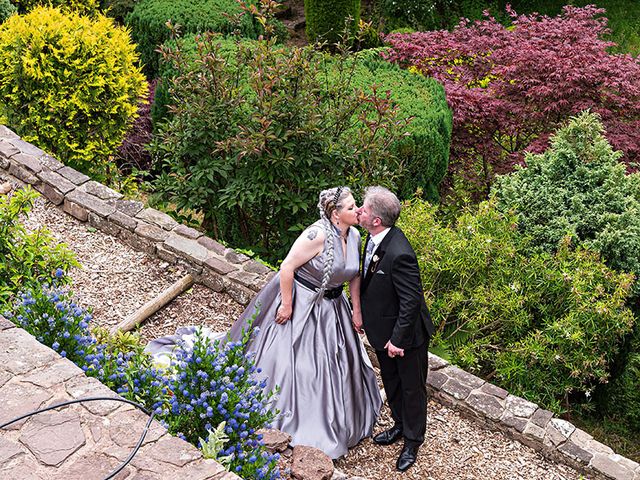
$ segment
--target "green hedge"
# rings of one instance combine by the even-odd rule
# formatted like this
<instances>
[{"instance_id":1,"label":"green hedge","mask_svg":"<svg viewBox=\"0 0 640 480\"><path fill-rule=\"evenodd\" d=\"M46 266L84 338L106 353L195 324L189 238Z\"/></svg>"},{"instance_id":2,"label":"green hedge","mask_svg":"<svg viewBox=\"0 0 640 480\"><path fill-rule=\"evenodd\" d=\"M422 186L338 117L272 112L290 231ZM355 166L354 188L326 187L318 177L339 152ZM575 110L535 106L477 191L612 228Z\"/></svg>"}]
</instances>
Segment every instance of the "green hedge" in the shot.
<instances>
[{"instance_id":1,"label":"green hedge","mask_svg":"<svg viewBox=\"0 0 640 480\"><path fill-rule=\"evenodd\" d=\"M126 17L125 22L130 29L132 38L138 47L144 71L150 79L157 76L160 56L155 50L170 38L170 31L165 23L170 20L173 25L179 25L181 34L209 31L224 33L231 33L237 28L244 37L257 38L258 28L251 17L243 15L237 27L227 15L239 15L242 10L237 0L142 0L136 5L131 13Z\"/></svg>"},{"instance_id":2,"label":"green hedge","mask_svg":"<svg viewBox=\"0 0 640 480\"><path fill-rule=\"evenodd\" d=\"M419 187L423 190L423 197L430 201L435 202L439 201L438 188L447 171L452 127L452 113L447 104L444 89L436 80L409 72L381 59L378 51L366 51L358 55L354 71L353 86L370 92L373 84L377 85L378 92L390 91L392 100L398 104L401 118L412 118L408 126L409 135L398 142L395 147L404 165L403 178L399 186L399 195L403 198L410 198Z\"/></svg>"},{"instance_id":3,"label":"green hedge","mask_svg":"<svg viewBox=\"0 0 640 480\"><path fill-rule=\"evenodd\" d=\"M402 198L410 198L418 189L422 189L424 198L434 202L438 202L438 188L447 171L452 125L452 113L447 105L443 87L435 80L411 73L381 59L378 50L369 50L358 54L354 63L348 66L352 71L351 88L360 88L370 93L373 84L377 85L378 92L390 91L392 101L398 105L401 118L412 118L407 128L409 135L396 142L394 149L403 161L403 176L399 179L398 192ZM160 84L157 89L152 112L154 126L166 113L169 100L168 90L174 72L168 65L162 65L160 75ZM186 49L196 49L193 37L183 39ZM222 50L234 49L234 41L224 40L221 46ZM327 68L332 76L340 73Z\"/></svg>"},{"instance_id":4,"label":"green hedge","mask_svg":"<svg viewBox=\"0 0 640 480\"><path fill-rule=\"evenodd\" d=\"M306 31L309 40L313 42L317 40L322 41L327 41L330 45L339 41L344 30L347 17L351 17L352 21L348 24L351 32L355 31L355 27L359 24L361 0L305 0L304 5L305 9Z\"/></svg>"}]
</instances>

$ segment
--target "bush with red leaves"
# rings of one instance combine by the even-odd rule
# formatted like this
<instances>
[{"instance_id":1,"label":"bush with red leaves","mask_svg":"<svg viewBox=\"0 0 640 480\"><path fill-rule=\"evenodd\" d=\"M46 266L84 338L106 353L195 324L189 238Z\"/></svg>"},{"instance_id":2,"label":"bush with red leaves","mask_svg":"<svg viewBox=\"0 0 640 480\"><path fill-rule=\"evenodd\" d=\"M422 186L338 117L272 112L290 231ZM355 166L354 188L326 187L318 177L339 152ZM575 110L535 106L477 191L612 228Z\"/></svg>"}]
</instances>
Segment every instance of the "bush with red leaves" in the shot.
<instances>
[{"instance_id":1,"label":"bush with red leaves","mask_svg":"<svg viewBox=\"0 0 640 480\"><path fill-rule=\"evenodd\" d=\"M485 12L486 19L473 23L463 21L453 30L388 35L385 40L393 47L386 55L387 59L436 78L444 84L449 104L455 114L450 168L475 185L480 196L487 195L494 175L512 171L514 164L522 164L525 150L540 152L548 146L548 136L571 116L588 109L600 115L611 144L624 153L623 161L630 163L640 160L640 63L630 55L612 54L606 50L614 44L602 38L608 32L605 11L593 6L581 8L565 6L562 13L555 17L532 15L519 15L507 6L507 13L512 17L512 26L506 27Z\"/></svg>"},{"instance_id":2,"label":"bush with red leaves","mask_svg":"<svg viewBox=\"0 0 640 480\"><path fill-rule=\"evenodd\" d=\"M147 99L139 104L139 116L134 122L127 135L119 147L115 156L115 161L120 171L125 174L130 173L135 170L148 172L152 166L152 157L146 149L146 145L151 142L152 134L152 124L150 112L156 88L157 80L153 80L149 82L149 93Z\"/></svg>"}]
</instances>

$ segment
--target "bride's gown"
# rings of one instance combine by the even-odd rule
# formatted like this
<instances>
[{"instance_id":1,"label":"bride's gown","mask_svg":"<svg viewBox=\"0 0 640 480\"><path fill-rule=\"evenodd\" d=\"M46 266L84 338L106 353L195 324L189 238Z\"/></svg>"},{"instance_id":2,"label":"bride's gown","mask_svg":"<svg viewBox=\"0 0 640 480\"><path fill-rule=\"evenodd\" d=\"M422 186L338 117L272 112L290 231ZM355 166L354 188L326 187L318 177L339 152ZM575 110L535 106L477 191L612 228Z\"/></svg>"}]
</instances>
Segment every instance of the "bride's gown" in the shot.
<instances>
[{"instance_id":1,"label":"bride's gown","mask_svg":"<svg viewBox=\"0 0 640 480\"><path fill-rule=\"evenodd\" d=\"M256 364L267 378L269 390L279 386L280 391L274 405L281 413L272 426L292 435L292 445L309 445L320 449L334 459L347 453L347 449L371 434L382 403L374 371L360 339L351 324L351 307L344 293L334 299L324 298L317 300L318 294L295 279L293 290L293 316L283 326L274 322L276 312L281 302L278 274L257 295L231 329L231 339L239 340L242 329L259 309L252 327L259 326L259 331L248 344L247 351L255 352ZM345 256L341 247L339 234L335 231L333 272L327 290L337 287L353 278L359 271L360 233L352 226L348 236ZM297 270L297 275L313 285L320 286L326 249Z\"/></svg>"}]
</instances>

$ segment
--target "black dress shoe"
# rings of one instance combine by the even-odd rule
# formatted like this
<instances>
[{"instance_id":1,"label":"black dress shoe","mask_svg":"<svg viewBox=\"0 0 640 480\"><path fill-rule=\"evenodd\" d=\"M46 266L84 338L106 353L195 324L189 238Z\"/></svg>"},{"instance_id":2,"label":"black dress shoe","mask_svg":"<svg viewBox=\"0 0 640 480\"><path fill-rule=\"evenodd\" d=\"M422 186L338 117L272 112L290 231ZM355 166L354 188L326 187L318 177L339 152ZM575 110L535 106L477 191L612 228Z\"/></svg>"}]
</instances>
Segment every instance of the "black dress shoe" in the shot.
<instances>
[{"instance_id":1,"label":"black dress shoe","mask_svg":"<svg viewBox=\"0 0 640 480\"><path fill-rule=\"evenodd\" d=\"M380 445L390 445L394 443L402 437L402 429L397 426L393 426L393 427L378 434L373 437L373 442Z\"/></svg>"},{"instance_id":2,"label":"black dress shoe","mask_svg":"<svg viewBox=\"0 0 640 480\"><path fill-rule=\"evenodd\" d=\"M396 465L397 470L404 472L412 465L416 462L418 450L418 447L410 447L404 446L398 458Z\"/></svg>"}]
</instances>

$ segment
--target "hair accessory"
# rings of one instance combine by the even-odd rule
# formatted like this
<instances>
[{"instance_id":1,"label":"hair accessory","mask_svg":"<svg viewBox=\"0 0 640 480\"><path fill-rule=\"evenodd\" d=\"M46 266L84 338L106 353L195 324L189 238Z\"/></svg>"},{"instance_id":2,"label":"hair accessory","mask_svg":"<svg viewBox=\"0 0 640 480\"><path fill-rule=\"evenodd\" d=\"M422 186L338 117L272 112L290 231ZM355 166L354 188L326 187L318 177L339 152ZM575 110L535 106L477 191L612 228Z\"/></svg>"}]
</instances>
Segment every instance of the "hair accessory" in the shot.
<instances>
[{"instance_id":1,"label":"hair accessory","mask_svg":"<svg viewBox=\"0 0 640 480\"><path fill-rule=\"evenodd\" d=\"M344 187L340 186L341 187L337 187L337 189L333 199L334 208L337 208L337 203L339 199Z\"/></svg>"}]
</instances>

